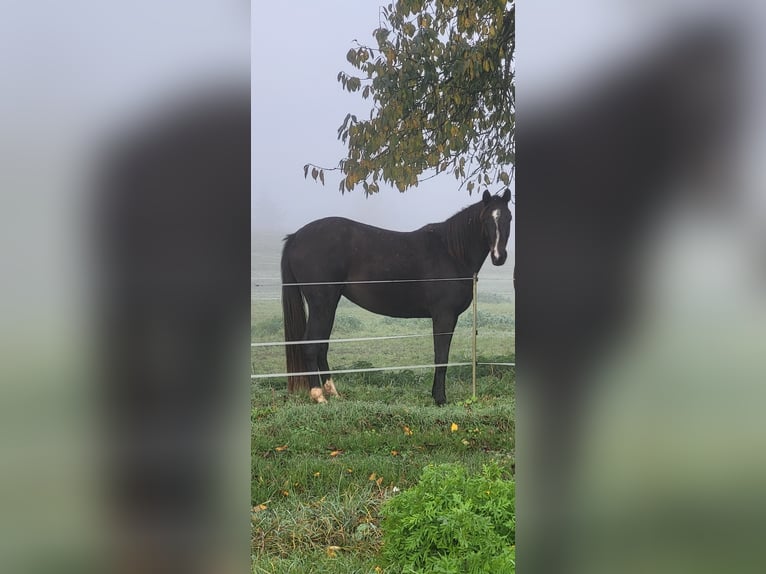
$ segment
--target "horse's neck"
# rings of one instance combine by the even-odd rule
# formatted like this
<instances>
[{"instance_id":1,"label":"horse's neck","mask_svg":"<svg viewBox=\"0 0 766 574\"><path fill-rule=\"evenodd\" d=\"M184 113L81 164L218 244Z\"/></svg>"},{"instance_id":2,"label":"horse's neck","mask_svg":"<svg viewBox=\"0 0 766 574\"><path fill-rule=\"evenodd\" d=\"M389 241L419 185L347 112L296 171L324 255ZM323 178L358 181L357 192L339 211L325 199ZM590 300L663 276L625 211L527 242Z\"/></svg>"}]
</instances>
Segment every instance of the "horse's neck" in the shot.
<instances>
[{"instance_id":1,"label":"horse's neck","mask_svg":"<svg viewBox=\"0 0 766 574\"><path fill-rule=\"evenodd\" d=\"M469 267L472 273L478 273L480 269L486 260L489 253L489 247L482 242L475 248L475 252L468 256L466 263Z\"/></svg>"},{"instance_id":2,"label":"horse's neck","mask_svg":"<svg viewBox=\"0 0 766 574\"><path fill-rule=\"evenodd\" d=\"M471 274L478 272L489 254L489 248L482 237L481 214L481 205L474 205L460 212L442 224L449 255L454 259Z\"/></svg>"}]
</instances>

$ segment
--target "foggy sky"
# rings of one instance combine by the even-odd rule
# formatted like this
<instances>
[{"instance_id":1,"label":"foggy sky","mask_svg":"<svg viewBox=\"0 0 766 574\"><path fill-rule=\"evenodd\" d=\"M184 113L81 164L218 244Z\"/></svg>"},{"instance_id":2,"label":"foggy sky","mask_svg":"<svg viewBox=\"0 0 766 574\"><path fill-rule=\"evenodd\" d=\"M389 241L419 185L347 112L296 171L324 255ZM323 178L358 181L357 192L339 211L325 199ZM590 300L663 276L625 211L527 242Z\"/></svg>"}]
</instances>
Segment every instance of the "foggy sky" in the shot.
<instances>
[{"instance_id":1,"label":"foggy sky","mask_svg":"<svg viewBox=\"0 0 766 574\"><path fill-rule=\"evenodd\" d=\"M343 2L334 0L318 3L301 1L288 11L278 3L259 3L253 10L252 46L253 155L252 182L252 224L255 231L293 231L312 220L328 216L343 216L386 228L408 230L445 219L481 197L458 189L459 183L452 175L444 174L403 193L383 185L379 194L366 199L361 187L343 195L338 191L339 173L326 171L326 186L304 179L302 166L309 162L331 168L344 156L344 147L337 139L337 129L348 112L368 118L372 103L359 95L346 93L336 78L339 71L354 71L345 57L355 40L373 46L372 31L378 27L378 0ZM502 190L501 184L489 187L492 193ZM513 232L508 247L512 252L515 237Z\"/></svg>"}]
</instances>

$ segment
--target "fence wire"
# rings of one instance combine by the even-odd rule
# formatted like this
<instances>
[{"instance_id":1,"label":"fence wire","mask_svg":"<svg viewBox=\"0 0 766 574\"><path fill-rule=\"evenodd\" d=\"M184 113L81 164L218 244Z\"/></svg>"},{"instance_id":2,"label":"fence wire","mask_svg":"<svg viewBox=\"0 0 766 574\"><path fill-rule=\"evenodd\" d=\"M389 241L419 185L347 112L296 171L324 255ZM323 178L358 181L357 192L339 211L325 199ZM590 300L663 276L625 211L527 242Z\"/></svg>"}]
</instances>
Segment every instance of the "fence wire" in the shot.
<instances>
[{"instance_id":1,"label":"fence wire","mask_svg":"<svg viewBox=\"0 0 766 574\"><path fill-rule=\"evenodd\" d=\"M306 340L267 342L261 342L251 343L251 347L287 346L292 345L335 343L357 342L394 339L415 338L448 335L454 335L454 331L434 334L429 333L417 334L411 334L384 336L337 339L326 339Z\"/></svg>"},{"instance_id":2,"label":"fence wire","mask_svg":"<svg viewBox=\"0 0 766 574\"><path fill-rule=\"evenodd\" d=\"M251 380L278 378L294 376L306 376L328 374L339 374L426 369L475 365L480 366L494 366L515 367L515 362L459 362L453 363L427 364L330 370L326 371L319 370L294 373L273 373L251 374ZM452 281L478 281L477 277L436 278L422 279L362 280L351 281L279 283L280 278L274 277L258 278L251 276L251 287L270 288L334 285L363 284L408 283ZM339 339L326 339L291 341L272 341L251 343L251 348L257 348L307 344L342 343L429 337L444 335L455 335L455 331L435 334L431 333L349 338ZM512 278L489 277L482 281L498 281L511 282ZM268 301L281 300L281 296L250 299L256 301ZM477 325L473 324L474 337L478 334ZM276 283L252 283L252 281L272 281Z\"/></svg>"}]
</instances>

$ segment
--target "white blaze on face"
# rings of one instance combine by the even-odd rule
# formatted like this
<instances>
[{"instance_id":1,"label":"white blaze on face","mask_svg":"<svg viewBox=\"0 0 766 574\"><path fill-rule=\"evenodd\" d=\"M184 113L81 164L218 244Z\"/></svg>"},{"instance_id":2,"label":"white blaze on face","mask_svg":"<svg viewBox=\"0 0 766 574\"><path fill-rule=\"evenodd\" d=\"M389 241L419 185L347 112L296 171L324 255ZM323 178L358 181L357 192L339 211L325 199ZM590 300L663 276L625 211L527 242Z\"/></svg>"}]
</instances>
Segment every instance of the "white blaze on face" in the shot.
<instances>
[{"instance_id":1,"label":"white blaze on face","mask_svg":"<svg viewBox=\"0 0 766 574\"><path fill-rule=\"evenodd\" d=\"M500 233L499 228L500 210L496 208L491 214L494 220L496 228L496 232L495 241L492 252L495 259L498 259L500 256L499 247Z\"/></svg>"}]
</instances>

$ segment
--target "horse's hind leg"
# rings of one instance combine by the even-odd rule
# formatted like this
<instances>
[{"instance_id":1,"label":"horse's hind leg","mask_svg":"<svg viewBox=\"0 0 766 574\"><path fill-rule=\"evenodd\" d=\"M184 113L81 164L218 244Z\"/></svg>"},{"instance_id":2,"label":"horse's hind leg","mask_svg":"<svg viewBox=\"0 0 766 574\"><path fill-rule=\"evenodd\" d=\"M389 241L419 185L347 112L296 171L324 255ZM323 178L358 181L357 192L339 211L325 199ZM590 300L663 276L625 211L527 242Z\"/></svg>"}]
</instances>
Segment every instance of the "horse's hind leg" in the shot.
<instances>
[{"instance_id":1,"label":"horse's hind leg","mask_svg":"<svg viewBox=\"0 0 766 574\"><path fill-rule=\"evenodd\" d=\"M329 339L334 321L335 313L340 296L340 291L334 288L330 290L325 286L319 286L303 290L308 306L308 315L305 340L314 341L323 341ZM327 343L316 342L304 345L304 355L306 363L306 370L310 372L329 371L326 358ZM313 400L319 403L326 402L323 392L323 382L330 378L329 372L321 375L317 373L309 376L310 395Z\"/></svg>"},{"instance_id":2,"label":"horse's hind leg","mask_svg":"<svg viewBox=\"0 0 766 574\"><path fill-rule=\"evenodd\" d=\"M321 371L325 371L321 376L322 379L324 392L331 396L339 397L339 395L335 387L329 366L327 357L328 357L329 344L325 343L320 345L318 360L319 367Z\"/></svg>"}]
</instances>

